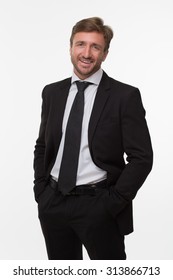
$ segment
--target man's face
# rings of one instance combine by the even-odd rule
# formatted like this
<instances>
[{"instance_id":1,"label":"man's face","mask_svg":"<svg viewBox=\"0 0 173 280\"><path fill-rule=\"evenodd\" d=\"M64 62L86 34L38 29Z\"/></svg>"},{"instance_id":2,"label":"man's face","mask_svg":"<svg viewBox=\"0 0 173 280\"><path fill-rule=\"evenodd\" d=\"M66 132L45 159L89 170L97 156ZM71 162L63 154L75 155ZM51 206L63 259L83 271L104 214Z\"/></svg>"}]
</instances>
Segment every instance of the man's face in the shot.
<instances>
[{"instance_id":1,"label":"man's face","mask_svg":"<svg viewBox=\"0 0 173 280\"><path fill-rule=\"evenodd\" d=\"M74 67L74 71L77 76L81 79L83 80L87 78L99 70L103 61L105 60L108 53L108 51L104 51L105 47L105 41L103 36L104 35L97 32L80 32L76 33L73 39L72 45L70 49L71 60Z\"/></svg>"}]
</instances>

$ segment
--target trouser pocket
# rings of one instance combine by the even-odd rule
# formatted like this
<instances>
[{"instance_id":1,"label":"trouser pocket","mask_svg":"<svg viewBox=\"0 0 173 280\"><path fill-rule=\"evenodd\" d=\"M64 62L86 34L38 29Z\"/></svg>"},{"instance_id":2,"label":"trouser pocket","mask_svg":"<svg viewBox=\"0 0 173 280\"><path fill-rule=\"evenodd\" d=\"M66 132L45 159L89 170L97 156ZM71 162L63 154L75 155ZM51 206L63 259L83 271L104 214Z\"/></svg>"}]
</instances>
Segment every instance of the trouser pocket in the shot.
<instances>
[{"instance_id":1,"label":"trouser pocket","mask_svg":"<svg viewBox=\"0 0 173 280\"><path fill-rule=\"evenodd\" d=\"M50 186L50 184L48 184L45 188L45 189L41 195L40 196L38 202L38 206L39 212L44 210L49 206L52 199L52 197L54 197L55 192Z\"/></svg>"}]
</instances>

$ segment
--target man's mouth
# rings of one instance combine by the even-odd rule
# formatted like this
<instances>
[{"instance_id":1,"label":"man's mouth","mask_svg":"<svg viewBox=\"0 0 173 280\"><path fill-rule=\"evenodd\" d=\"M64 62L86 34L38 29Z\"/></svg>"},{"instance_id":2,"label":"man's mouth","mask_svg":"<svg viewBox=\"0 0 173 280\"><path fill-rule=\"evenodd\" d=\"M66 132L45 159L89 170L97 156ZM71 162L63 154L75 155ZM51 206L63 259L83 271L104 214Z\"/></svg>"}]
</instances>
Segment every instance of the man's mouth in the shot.
<instances>
[{"instance_id":1,"label":"man's mouth","mask_svg":"<svg viewBox=\"0 0 173 280\"><path fill-rule=\"evenodd\" d=\"M80 62L84 64L89 65L92 63L92 60L86 59L80 59Z\"/></svg>"}]
</instances>

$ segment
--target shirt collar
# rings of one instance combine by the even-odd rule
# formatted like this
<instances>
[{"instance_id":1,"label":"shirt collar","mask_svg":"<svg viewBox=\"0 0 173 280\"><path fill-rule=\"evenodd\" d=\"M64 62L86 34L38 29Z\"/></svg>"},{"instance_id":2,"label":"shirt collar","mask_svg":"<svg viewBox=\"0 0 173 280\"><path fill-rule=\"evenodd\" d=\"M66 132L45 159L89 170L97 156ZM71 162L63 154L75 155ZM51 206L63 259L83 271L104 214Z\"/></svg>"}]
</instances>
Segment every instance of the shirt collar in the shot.
<instances>
[{"instance_id":1,"label":"shirt collar","mask_svg":"<svg viewBox=\"0 0 173 280\"><path fill-rule=\"evenodd\" d=\"M103 70L100 68L99 70L89 77L86 79L81 81L89 82L94 84L98 86L101 80L103 74ZM72 85L73 83L80 80L78 76L73 72L71 81Z\"/></svg>"}]
</instances>

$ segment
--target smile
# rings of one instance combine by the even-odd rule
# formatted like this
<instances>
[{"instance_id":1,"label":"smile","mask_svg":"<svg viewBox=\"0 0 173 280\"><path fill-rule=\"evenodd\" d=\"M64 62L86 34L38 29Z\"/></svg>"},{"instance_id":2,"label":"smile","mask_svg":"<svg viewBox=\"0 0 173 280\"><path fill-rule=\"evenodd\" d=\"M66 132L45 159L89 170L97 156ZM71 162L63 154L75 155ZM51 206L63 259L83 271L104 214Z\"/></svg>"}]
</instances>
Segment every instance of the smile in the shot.
<instances>
[{"instance_id":1,"label":"smile","mask_svg":"<svg viewBox=\"0 0 173 280\"><path fill-rule=\"evenodd\" d=\"M81 59L80 58L80 62L88 65L92 63L92 61L91 60Z\"/></svg>"}]
</instances>

